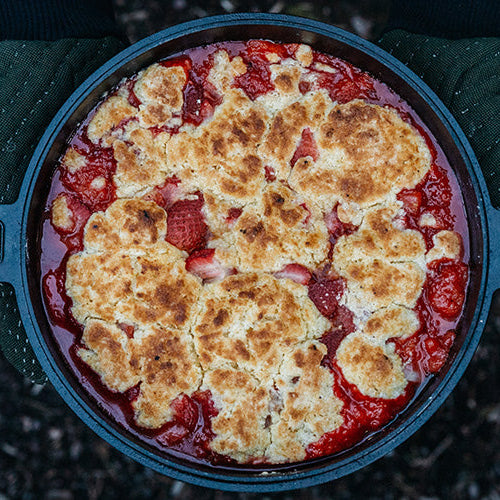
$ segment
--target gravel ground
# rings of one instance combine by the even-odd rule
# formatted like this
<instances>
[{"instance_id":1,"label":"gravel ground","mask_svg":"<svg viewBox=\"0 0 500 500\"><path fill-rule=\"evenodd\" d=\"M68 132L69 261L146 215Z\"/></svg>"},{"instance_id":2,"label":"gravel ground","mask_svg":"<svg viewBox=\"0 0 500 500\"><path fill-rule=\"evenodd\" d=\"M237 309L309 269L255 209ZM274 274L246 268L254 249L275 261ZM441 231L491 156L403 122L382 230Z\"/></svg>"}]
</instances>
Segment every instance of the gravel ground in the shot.
<instances>
[{"instance_id":1,"label":"gravel ground","mask_svg":"<svg viewBox=\"0 0 500 500\"><path fill-rule=\"evenodd\" d=\"M375 499L479 499L500 500L500 398L497 384L500 379L500 295L496 295L480 346L465 375L453 393L425 426L389 455L352 475L324 485L280 494L260 495L227 493L191 486L162 476L139 465L121 454L95 435L69 410L50 384L40 386L31 384L20 375L0 356L0 499L47 500L142 498L195 500L311 499L338 500L352 498ZM356 2L340 1L295 2L255 0L251 5L235 0L213 0L203 1L173 0L169 2L157 0L115 0L117 17L130 39L134 41L171 24L211 14L245 11L269 11L301 15L327 21L371 39L378 37L386 18L388 1L365 0Z\"/></svg>"},{"instance_id":2,"label":"gravel ground","mask_svg":"<svg viewBox=\"0 0 500 500\"><path fill-rule=\"evenodd\" d=\"M390 0L357 0L353 1L345 0L310 0L286 2L285 0L148 0L114 0L116 14L118 22L122 25L126 34L131 41L135 41L171 25L209 15L215 15L239 12L268 12L301 16L318 20L325 21L355 33L365 38L376 39L383 28L386 21Z\"/></svg>"}]
</instances>

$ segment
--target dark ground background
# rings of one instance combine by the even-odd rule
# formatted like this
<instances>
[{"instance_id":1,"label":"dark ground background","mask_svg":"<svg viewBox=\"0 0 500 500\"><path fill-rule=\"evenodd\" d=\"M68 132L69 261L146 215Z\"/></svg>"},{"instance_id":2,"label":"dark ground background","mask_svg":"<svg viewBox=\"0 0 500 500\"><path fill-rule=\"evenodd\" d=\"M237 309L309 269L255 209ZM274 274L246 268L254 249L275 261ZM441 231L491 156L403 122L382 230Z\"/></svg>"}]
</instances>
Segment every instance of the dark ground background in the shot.
<instances>
[{"instance_id":1,"label":"dark ground background","mask_svg":"<svg viewBox=\"0 0 500 500\"><path fill-rule=\"evenodd\" d=\"M13 499L32 500L111 499L145 498L187 500L269 500L316 499L321 500L357 498L368 499L477 499L500 500L500 401L498 385L500 381L500 296L497 295L479 347L465 375L453 393L425 426L385 458L345 478L320 486L280 494L258 495L219 492L192 486L162 476L128 459L95 435L67 408L50 384L43 386L33 385L16 372L0 354L0 500ZM208 15L252 10L300 15L326 21L373 40L380 34L387 16L388 1L307 0L295 2L256 0L245 2L238 0L145 0L114 0L118 20L132 42L172 24Z\"/></svg>"}]
</instances>

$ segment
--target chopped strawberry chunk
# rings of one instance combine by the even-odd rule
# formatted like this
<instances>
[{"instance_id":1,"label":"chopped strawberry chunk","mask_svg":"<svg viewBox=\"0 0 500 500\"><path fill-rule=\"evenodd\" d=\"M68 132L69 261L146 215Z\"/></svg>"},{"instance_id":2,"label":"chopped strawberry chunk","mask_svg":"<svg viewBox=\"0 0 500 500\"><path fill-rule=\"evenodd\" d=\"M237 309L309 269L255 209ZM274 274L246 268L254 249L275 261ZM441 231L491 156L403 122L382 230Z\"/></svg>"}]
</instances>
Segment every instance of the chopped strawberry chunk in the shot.
<instances>
[{"instance_id":1,"label":"chopped strawberry chunk","mask_svg":"<svg viewBox=\"0 0 500 500\"><path fill-rule=\"evenodd\" d=\"M202 249L191 254L186 260L186 270L198 276L203 279L211 280L216 279L221 279L230 274L230 271L222 266L215 257L215 249Z\"/></svg>"},{"instance_id":2,"label":"chopped strawberry chunk","mask_svg":"<svg viewBox=\"0 0 500 500\"><path fill-rule=\"evenodd\" d=\"M265 166L265 178L267 182L272 182L276 180L276 175L275 171L272 167L268 166Z\"/></svg>"},{"instance_id":3,"label":"chopped strawberry chunk","mask_svg":"<svg viewBox=\"0 0 500 500\"><path fill-rule=\"evenodd\" d=\"M468 274L467 265L461 262L457 262L448 260L442 260L429 266L433 274L428 291L428 297L432 309L446 319L453 320L457 318L462 309L465 298L465 291L467 283Z\"/></svg>"},{"instance_id":4,"label":"chopped strawberry chunk","mask_svg":"<svg viewBox=\"0 0 500 500\"><path fill-rule=\"evenodd\" d=\"M443 346L434 338L428 337L424 342L424 347L429 357L425 358L425 362L428 373L436 373L441 369L445 362L448 356L448 350Z\"/></svg>"},{"instance_id":5,"label":"chopped strawberry chunk","mask_svg":"<svg viewBox=\"0 0 500 500\"><path fill-rule=\"evenodd\" d=\"M47 303L50 317L55 324L64 324L68 310L66 303L67 296L65 287L66 277L65 269L58 269L54 271L50 270L43 278L42 285L45 299Z\"/></svg>"},{"instance_id":6,"label":"chopped strawberry chunk","mask_svg":"<svg viewBox=\"0 0 500 500\"><path fill-rule=\"evenodd\" d=\"M405 189L400 192L397 196L398 199L403 202L404 209L409 213L413 215L418 215L419 211L422 204L422 195L421 191Z\"/></svg>"},{"instance_id":7,"label":"chopped strawberry chunk","mask_svg":"<svg viewBox=\"0 0 500 500\"><path fill-rule=\"evenodd\" d=\"M127 91L128 95L128 103L137 108L142 104L141 100L138 98L134 91L135 84L137 80L137 76L135 76L130 79L124 84L123 89Z\"/></svg>"},{"instance_id":8,"label":"chopped strawberry chunk","mask_svg":"<svg viewBox=\"0 0 500 500\"><path fill-rule=\"evenodd\" d=\"M280 271L274 273L274 276L279 279L290 279L300 284L307 286L311 278L311 274L309 270L305 267L299 264L293 263L287 265Z\"/></svg>"},{"instance_id":9,"label":"chopped strawberry chunk","mask_svg":"<svg viewBox=\"0 0 500 500\"><path fill-rule=\"evenodd\" d=\"M302 133L302 135L296 150L292 158L291 162L291 166L295 165L298 159L305 157L311 157L314 161L318 161L319 153L314 136L312 132L309 128L305 128Z\"/></svg>"},{"instance_id":10,"label":"chopped strawberry chunk","mask_svg":"<svg viewBox=\"0 0 500 500\"><path fill-rule=\"evenodd\" d=\"M436 373L441 369L449 355L449 352L455 340L455 334L454 330L448 330L445 334L439 337L428 337L424 340L423 345L426 355L424 358L424 367L427 373Z\"/></svg>"},{"instance_id":11,"label":"chopped strawberry chunk","mask_svg":"<svg viewBox=\"0 0 500 500\"><path fill-rule=\"evenodd\" d=\"M337 71L329 72L317 71L315 88L323 88L327 90L331 99L340 103L346 103L354 99L372 99L376 98L377 94L374 87L374 80L370 76L346 62L336 58L322 54L314 54L315 61L331 67Z\"/></svg>"},{"instance_id":12,"label":"chopped strawberry chunk","mask_svg":"<svg viewBox=\"0 0 500 500\"><path fill-rule=\"evenodd\" d=\"M247 71L243 74L238 76L234 79L235 85L240 88L247 94L250 99L254 100L259 96L273 90L274 84L271 79L270 64L267 54L272 53L277 54L280 58L288 55L284 47L267 41L257 40L250 40L247 45L247 51L241 54L242 59L247 66Z\"/></svg>"},{"instance_id":13,"label":"chopped strawberry chunk","mask_svg":"<svg viewBox=\"0 0 500 500\"><path fill-rule=\"evenodd\" d=\"M334 100L340 103L346 103L362 96L372 97L373 93L373 84L370 78L363 79L361 74L357 76L356 80L344 79L340 81L330 89L330 97Z\"/></svg>"},{"instance_id":14,"label":"chopped strawberry chunk","mask_svg":"<svg viewBox=\"0 0 500 500\"><path fill-rule=\"evenodd\" d=\"M452 230L454 225L454 216L450 213L450 209L448 207L434 206L430 206L426 209L425 213L433 216L436 222L429 229L433 230L433 234L441 230Z\"/></svg>"},{"instance_id":15,"label":"chopped strawberry chunk","mask_svg":"<svg viewBox=\"0 0 500 500\"><path fill-rule=\"evenodd\" d=\"M165 429L157 438L158 442L164 445L170 446L184 439L195 430L199 419L199 413L198 406L193 399L183 393L175 399L171 404L171 408L173 413L173 418L171 423L167 424Z\"/></svg>"},{"instance_id":16,"label":"chopped strawberry chunk","mask_svg":"<svg viewBox=\"0 0 500 500\"><path fill-rule=\"evenodd\" d=\"M201 211L204 202L202 194L198 193L196 199L190 200L180 200L172 204L167 210L167 231L166 240L180 249L190 252L205 246L208 234L208 227L205 222L204 217Z\"/></svg>"},{"instance_id":17,"label":"chopped strawberry chunk","mask_svg":"<svg viewBox=\"0 0 500 500\"><path fill-rule=\"evenodd\" d=\"M181 424L190 431L194 430L198 421L199 416L198 407L191 398L183 394L175 399L171 404L171 409L173 410L174 418Z\"/></svg>"},{"instance_id":18,"label":"chopped strawberry chunk","mask_svg":"<svg viewBox=\"0 0 500 500\"><path fill-rule=\"evenodd\" d=\"M181 199L184 193L180 185L180 180L174 177L168 179L161 185L156 187L150 192L144 196L144 199L155 202L158 205L166 210L172 206L176 202Z\"/></svg>"},{"instance_id":19,"label":"chopped strawberry chunk","mask_svg":"<svg viewBox=\"0 0 500 500\"><path fill-rule=\"evenodd\" d=\"M349 334L356 330L353 320L354 314L346 307L341 305L336 308L335 312L331 317L332 329L328 331L322 336L321 341L323 343L327 346L327 356L324 360L323 363L331 366L332 362L334 359L338 348L343 339Z\"/></svg>"},{"instance_id":20,"label":"chopped strawberry chunk","mask_svg":"<svg viewBox=\"0 0 500 500\"><path fill-rule=\"evenodd\" d=\"M156 438L159 443L164 446L171 446L181 441L186 438L189 434L189 430L181 424L175 423L170 426L161 434Z\"/></svg>"},{"instance_id":21,"label":"chopped strawberry chunk","mask_svg":"<svg viewBox=\"0 0 500 500\"><path fill-rule=\"evenodd\" d=\"M311 212L305 203L300 204L300 206L306 211L306 215L304 219L303 224L306 225L308 224L311 218Z\"/></svg>"},{"instance_id":22,"label":"chopped strawberry chunk","mask_svg":"<svg viewBox=\"0 0 500 500\"><path fill-rule=\"evenodd\" d=\"M427 199L430 204L435 204L438 206L443 205L447 205L451 202L452 192L449 180L444 169L434 163L424 179L423 186Z\"/></svg>"},{"instance_id":23,"label":"chopped strawberry chunk","mask_svg":"<svg viewBox=\"0 0 500 500\"><path fill-rule=\"evenodd\" d=\"M339 218L337 212L337 206L335 206L331 212L325 215L325 223L330 234L335 240L339 238L344 235L348 235L352 233L356 230L356 226L352 224L347 224L342 222Z\"/></svg>"},{"instance_id":24,"label":"chopped strawberry chunk","mask_svg":"<svg viewBox=\"0 0 500 500\"><path fill-rule=\"evenodd\" d=\"M236 221L241 215L243 210L240 208L233 207L228 210L228 214L226 218L226 222L230 225L234 224Z\"/></svg>"},{"instance_id":25,"label":"chopped strawberry chunk","mask_svg":"<svg viewBox=\"0 0 500 500\"><path fill-rule=\"evenodd\" d=\"M133 338L134 337L135 329L134 325L132 325L125 323L118 323L118 326L129 338Z\"/></svg>"},{"instance_id":26,"label":"chopped strawberry chunk","mask_svg":"<svg viewBox=\"0 0 500 500\"><path fill-rule=\"evenodd\" d=\"M64 193L59 196L65 199L67 207L71 214L71 226L66 228L57 226L53 224L54 229L59 233L61 240L67 247L70 252L70 254L83 249L83 232L86 224L91 214L90 210L76 197L67 193Z\"/></svg>"},{"instance_id":27,"label":"chopped strawberry chunk","mask_svg":"<svg viewBox=\"0 0 500 500\"><path fill-rule=\"evenodd\" d=\"M257 39L247 42L247 50L250 57L258 58L262 58L266 60L266 53L273 53L277 54L281 58L283 58L292 55L296 51L296 47L289 44L281 44L277 43L267 40L262 40Z\"/></svg>"},{"instance_id":28,"label":"chopped strawberry chunk","mask_svg":"<svg viewBox=\"0 0 500 500\"><path fill-rule=\"evenodd\" d=\"M141 391L140 388L141 383L139 381L139 383L124 392L124 394L127 399L127 400L131 402L136 400L139 396Z\"/></svg>"},{"instance_id":29,"label":"chopped strawberry chunk","mask_svg":"<svg viewBox=\"0 0 500 500\"><path fill-rule=\"evenodd\" d=\"M315 305L321 314L328 318L332 318L337 310L338 302L344 291L344 284L341 278L333 280L329 279L312 280L309 284L309 297Z\"/></svg>"},{"instance_id":30,"label":"chopped strawberry chunk","mask_svg":"<svg viewBox=\"0 0 500 500\"><path fill-rule=\"evenodd\" d=\"M212 115L215 107L222 102L222 98L212 84L206 80L206 76L212 64L208 58L203 65L193 65L187 74L188 78L184 91L184 104L182 114L184 121L196 125L201 124L204 120Z\"/></svg>"},{"instance_id":31,"label":"chopped strawberry chunk","mask_svg":"<svg viewBox=\"0 0 500 500\"><path fill-rule=\"evenodd\" d=\"M85 164L76 170L68 169L63 163L61 173L61 180L64 186L70 190L74 191L82 201L86 205L93 211L104 210L116 199L115 187L113 183L113 176L116 170L116 161L114 158L113 148L105 148L94 146L91 151L79 150L79 153L85 157Z\"/></svg>"},{"instance_id":32,"label":"chopped strawberry chunk","mask_svg":"<svg viewBox=\"0 0 500 500\"><path fill-rule=\"evenodd\" d=\"M342 332L344 336L355 331L356 328L354 324L354 313L345 306L338 306L332 319L332 326L333 326Z\"/></svg>"},{"instance_id":33,"label":"chopped strawberry chunk","mask_svg":"<svg viewBox=\"0 0 500 500\"><path fill-rule=\"evenodd\" d=\"M441 344L447 349L449 350L453 344L455 340L456 335L454 330L452 329L446 332L440 339Z\"/></svg>"}]
</instances>

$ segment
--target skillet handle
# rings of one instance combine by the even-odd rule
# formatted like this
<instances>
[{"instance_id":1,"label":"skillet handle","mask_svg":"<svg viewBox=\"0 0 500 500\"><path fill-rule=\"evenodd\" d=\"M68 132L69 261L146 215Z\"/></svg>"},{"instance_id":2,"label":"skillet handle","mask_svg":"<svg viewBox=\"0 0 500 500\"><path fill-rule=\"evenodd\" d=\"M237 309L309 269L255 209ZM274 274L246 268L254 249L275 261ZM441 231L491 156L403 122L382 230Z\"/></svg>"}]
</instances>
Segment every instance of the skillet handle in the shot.
<instances>
[{"instance_id":1,"label":"skillet handle","mask_svg":"<svg viewBox=\"0 0 500 500\"><path fill-rule=\"evenodd\" d=\"M21 261L22 219L22 204L19 199L14 204L0 205L0 282L11 283L16 290L21 282Z\"/></svg>"},{"instance_id":2,"label":"skillet handle","mask_svg":"<svg viewBox=\"0 0 500 500\"><path fill-rule=\"evenodd\" d=\"M488 204L487 210L489 245L488 251L489 255L489 264L487 288L491 296L496 290L500 289L500 210Z\"/></svg>"}]
</instances>

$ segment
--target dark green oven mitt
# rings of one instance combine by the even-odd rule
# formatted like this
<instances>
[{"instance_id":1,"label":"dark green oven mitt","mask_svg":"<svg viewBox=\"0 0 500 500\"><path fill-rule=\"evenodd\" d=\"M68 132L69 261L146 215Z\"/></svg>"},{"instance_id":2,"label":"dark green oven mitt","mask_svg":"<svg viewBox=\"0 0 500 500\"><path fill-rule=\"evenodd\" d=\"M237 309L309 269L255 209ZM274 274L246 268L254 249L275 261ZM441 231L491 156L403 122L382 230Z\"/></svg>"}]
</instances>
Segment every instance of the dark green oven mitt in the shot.
<instances>
[{"instance_id":1,"label":"dark green oven mitt","mask_svg":"<svg viewBox=\"0 0 500 500\"><path fill-rule=\"evenodd\" d=\"M54 115L79 84L94 71L124 47L123 43L113 37L97 39L64 39L56 41L0 41L0 203L13 203L17 198L24 175L37 143ZM22 325L12 286L0 282L0 347L7 359L22 373L36 383L45 383L46 377L34 355Z\"/></svg>"}]
</instances>

